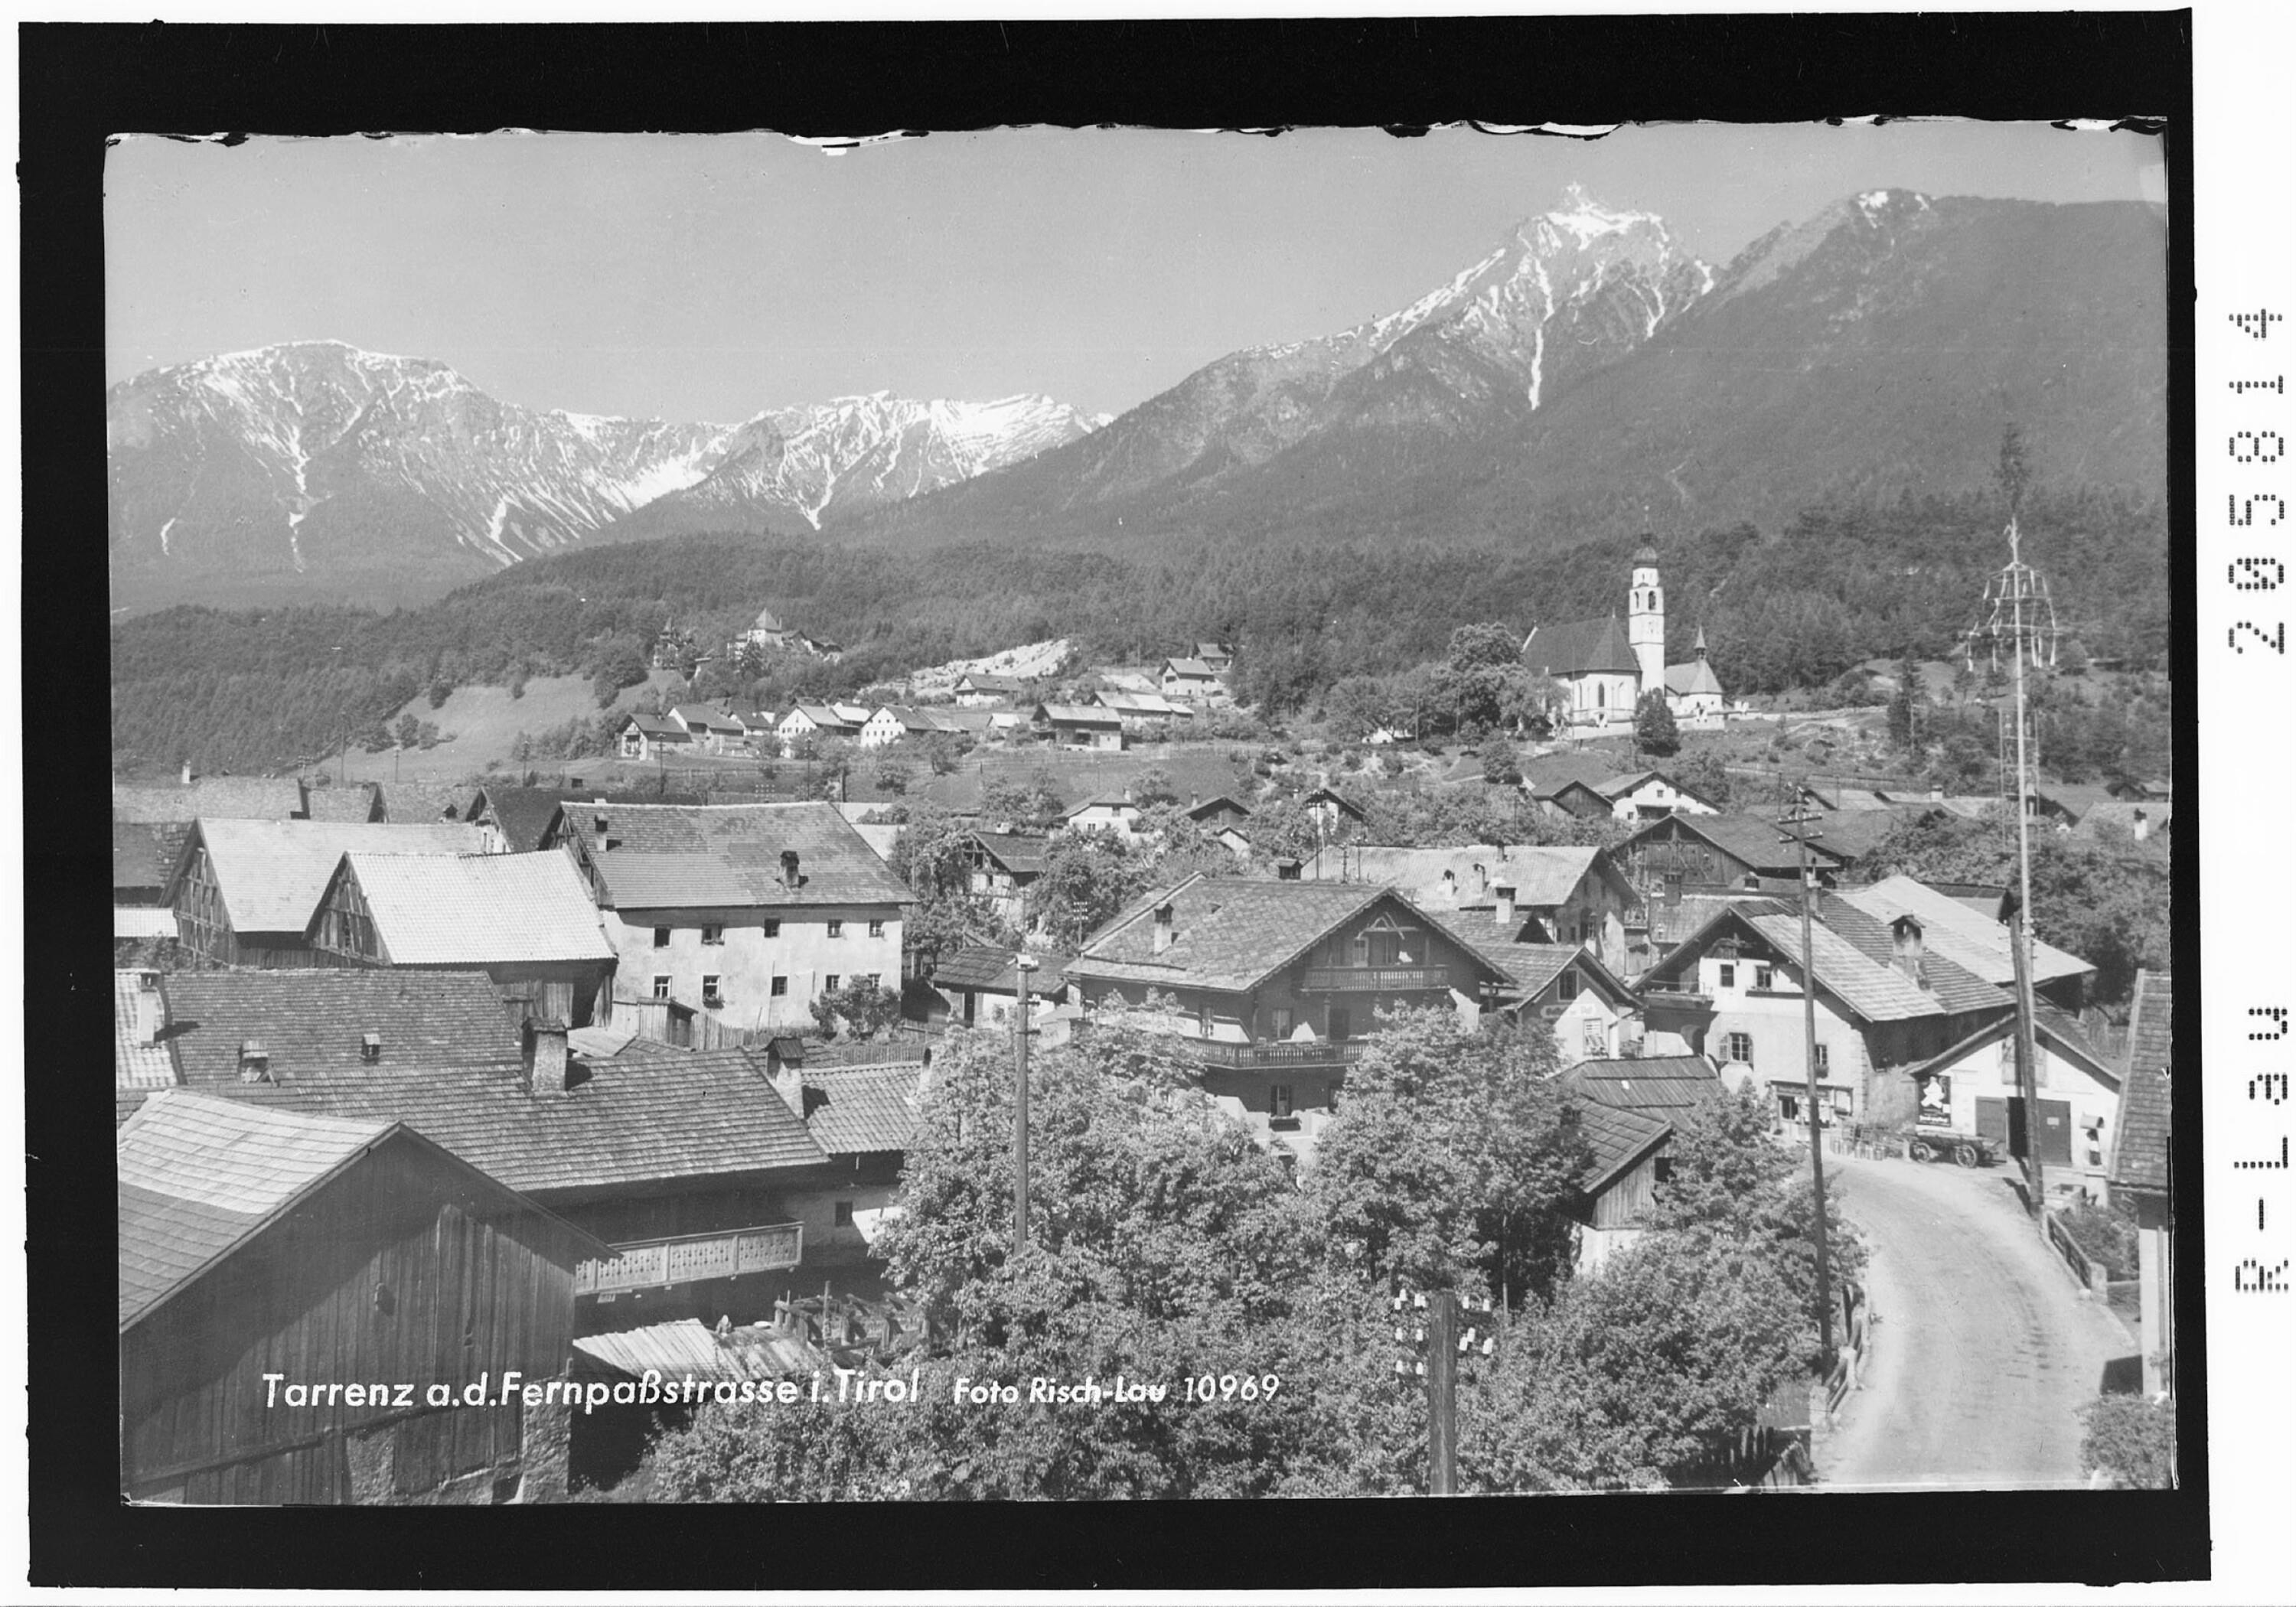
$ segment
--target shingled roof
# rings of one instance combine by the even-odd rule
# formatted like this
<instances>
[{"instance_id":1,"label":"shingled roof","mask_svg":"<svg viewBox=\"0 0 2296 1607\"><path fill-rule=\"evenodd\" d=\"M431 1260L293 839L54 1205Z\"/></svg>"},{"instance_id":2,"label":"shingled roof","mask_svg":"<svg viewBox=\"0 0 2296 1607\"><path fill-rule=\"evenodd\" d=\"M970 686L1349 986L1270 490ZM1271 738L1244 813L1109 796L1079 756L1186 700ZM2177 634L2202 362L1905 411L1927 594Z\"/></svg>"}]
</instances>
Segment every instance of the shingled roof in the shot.
<instances>
[{"instance_id":1,"label":"shingled roof","mask_svg":"<svg viewBox=\"0 0 2296 1607\"><path fill-rule=\"evenodd\" d=\"M474 811L480 816L489 815L512 853L527 853L539 849L544 837L564 801L564 795L554 789L489 785L483 791Z\"/></svg>"},{"instance_id":2,"label":"shingled roof","mask_svg":"<svg viewBox=\"0 0 2296 1607\"><path fill-rule=\"evenodd\" d=\"M977 830L971 833L972 840L1003 869L1016 875L1037 875L1045 870L1051 840L1040 834Z\"/></svg>"},{"instance_id":3,"label":"shingled roof","mask_svg":"<svg viewBox=\"0 0 2296 1607\"><path fill-rule=\"evenodd\" d=\"M1914 915L1923 927L1924 947L1996 987L2013 986L2015 975L2012 927L1974 910L1952 895L1931 888L1911 877L1898 873L1866 887L1849 889L1827 897L1826 904L1847 903L1886 923L1902 914ZM2085 960L2035 939L2032 945L2032 976L2036 986L2070 977L2092 975L2095 968Z\"/></svg>"},{"instance_id":4,"label":"shingled roof","mask_svg":"<svg viewBox=\"0 0 2296 1607\"><path fill-rule=\"evenodd\" d=\"M916 1127L920 1081L925 1068L920 1060L879 1067L823 1069L808 1064L802 1074L806 1129L830 1157L906 1151Z\"/></svg>"},{"instance_id":5,"label":"shingled roof","mask_svg":"<svg viewBox=\"0 0 2296 1607\"><path fill-rule=\"evenodd\" d=\"M359 783L308 788L306 794L306 816L311 820L351 823L371 823L381 818L381 799L371 783Z\"/></svg>"},{"instance_id":6,"label":"shingled roof","mask_svg":"<svg viewBox=\"0 0 2296 1607\"><path fill-rule=\"evenodd\" d=\"M189 828L188 824L134 822L114 819L111 828L114 902L119 902L122 894L157 896L167 882Z\"/></svg>"},{"instance_id":7,"label":"shingled roof","mask_svg":"<svg viewBox=\"0 0 2296 1607\"><path fill-rule=\"evenodd\" d=\"M259 1040L268 1053L270 1073L280 1085L365 1066L363 1037L370 1031L381 1035L381 1070L449 1062L517 1069L521 1042L497 990L481 971L403 971L375 967L183 972L161 980L168 1023L161 1038L185 1085L212 1089L239 1086L241 1046L246 1039Z\"/></svg>"},{"instance_id":8,"label":"shingled roof","mask_svg":"<svg viewBox=\"0 0 2296 1607\"><path fill-rule=\"evenodd\" d=\"M585 848L603 882L603 901L621 910L704 905L774 906L906 903L914 897L831 803L800 803L708 806L615 805L598 811L609 822L602 836L585 814ZM800 885L790 887L783 881L782 854L798 853Z\"/></svg>"},{"instance_id":9,"label":"shingled roof","mask_svg":"<svg viewBox=\"0 0 2296 1607\"><path fill-rule=\"evenodd\" d=\"M157 1088L174 1086L176 1080L173 1060L165 1042L143 1043L137 1028L144 973L132 970L114 970L115 1021L115 1088ZM164 1011L164 1004L155 998L149 1006L156 1012Z\"/></svg>"},{"instance_id":10,"label":"shingled roof","mask_svg":"<svg viewBox=\"0 0 2296 1607\"><path fill-rule=\"evenodd\" d=\"M1693 1108L1721 1088L1718 1073L1713 1064L1701 1054L1628 1059L1605 1059L1583 1062L1564 1073L1564 1086L1583 1099L1609 1108L1660 1114L1670 1121L1674 1113Z\"/></svg>"},{"instance_id":11,"label":"shingled roof","mask_svg":"<svg viewBox=\"0 0 2296 1607\"><path fill-rule=\"evenodd\" d=\"M2112 1188L2165 1194L2171 1175L2169 1147L2172 1134L2173 996L2170 972L2141 969L2136 979L2129 1024L2130 1054L2121 1095L2109 1183Z\"/></svg>"},{"instance_id":12,"label":"shingled roof","mask_svg":"<svg viewBox=\"0 0 2296 1607\"><path fill-rule=\"evenodd\" d=\"M1018 974L1014 952L992 947L973 946L961 949L938 961L931 980L935 987L956 989L975 989L1018 995ZM1038 968L1032 975L1032 993L1049 993L1062 986L1070 960L1064 955L1037 951Z\"/></svg>"},{"instance_id":13,"label":"shingled roof","mask_svg":"<svg viewBox=\"0 0 2296 1607\"><path fill-rule=\"evenodd\" d=\"M202 818L231 818L285 821L303 815L306 807L305 791L299 777L201 776L188 785L168 784L141 786L114 782L112 789L112 817L139 823L187 822Z\"/></svg>"},{"instance_id":14,"label":"shingled roof","mask_svg":"<svg viewBox=\"0 0 2296 1607\"><path fill-rule=\"evenodd\" d=\"M2006 996L1939 956L1928 956L1925 966L1932 986L1922 988L1888 960L1889 931L1881 926L1882 957L1868 952L1874 945L1868 929L1880 924L1851 909L1848 924L1857 925L1863 946L1823 920L1812 922L1811 955L1818 985L1869 1022L2010 1008ZM1743 899L1725 904L1713 919L1637 980L1644 989L1692 961L1728 923L1738 922L1762 939L1791 965L1799 966L1800 926L1798 910L1779 899Z\"/></svg>"},{"instance_id":15,"label":"shingled roof","mask_svg":"<svg viewBox=\"0 0 2296 1607\"><path fill-rule=\"evenodd\" d=\"M340 857L347 852L451 854L478 852L483 844L476 827L457 822L415 825L227 818L198 822L194 832L205 845L231 925L237 933L305 932ZM166 900L173 903L176 878L171 878Z\"/></svg>"},{"instance_id":16,"label":"shingled roof","mask_svg":"<svg viewBox=\"0 0 2296 1607\"><path fill-rule=\"evenodd\" d=\"M1630 991L1579 945L1525 943L1510 940L1507 931L1485 920L1454 911L1423 909L1423 913L1456 942L1469 948L1503 973L1512 990L1531 997L1545 990L1576 960L1588 960L1590 975L1600 973L1620 995L1631 997Z\"/></svg>"},{"instance_id":17,"label":"shingled roof","mask_svg":"<svg viewBox=\"0 0 2296 1607\"><path fill-rule=\"evenodd\" d=\"M612 959L615 952L601 929L598 912L572 863L560 852L466 856L352 853L346 854L339 875L357 882L388 961L394 965L487 965Z\"/></svg>"},{"instance_id":18,"label":"shingled roof","mask_svg":"<svg viewBox=\"0 0 2296 1607\"><path fill-rule=\"evenodd\" d=\"M1998 1008L2008 1002L2008 996L1997 985L1972 972L1956 957L1953 945L1939 942L1933 933L1943 927L1922 913L1909 916L1922 929L1923 955L1920 972L1939 1001L1949 1012L1982 1012ZM1831 892L1821 892L1814 907L1815 919L1830 931L1856 946L1871 962L1894 970L1895 940L1893 922L1907 915L1882 917ZM1962 919L1981 919L1949 899L1943 899Z\"/></svg>"},{"instance_id":19,"label":"shingled roof","mask_svg":"<svg viewBox=\"0 0 2296 1607\"><path fill-rule=\"evenodd\" d=\"M1641 666L1616 615L1602 619L1536 627L1524 644L1521 661L1537 675L1559 676L1591 672L1615 673L1638 676Z\"/></svg>"},{"instance_id":20,"label":"shingled roof","mask_svg":"<svg viewBox=\"0 0 2296 1607\"><path fill-rule=\"evenodd\" d=\"M1672 1122L1644 1111L1602 1104L1582 1098L1577 1103L1580 1127L1594 1151L1594 1160L1578 1186L1582 1194L1595 1195L1671 1136Z\"/></svg>"},{"instance_id":21,"label":"shingled roof","mask_svg":"<svg viewBox=\"0 0 2296 1607\"><path fill-rule=\"evenodd\" d=\"M1675 814L1652 822L1629 840L1629 844L1680 828L1697 835L1759 873L1797 878L1800 873L1796 845L1790 840L1781 841L1780 829L1773 819L1746 814L1702 816ZM1841 857L1827 850L1822 840L1812 841L1808 849L1813 867L1831 872L1841 864Z\"/></svg>"},{"instance_id":22,"label":"shingled roof","mask_svg":"<svg viewBox=\"0 0 2296 1607\"><path fill-rule=\"evenodd\" d=\"M1490 906L1496 902L1492 888L1513 886L1519 908L1546 907L1562 904L1595 867L1604 850L1592 847L1532 847L1474 844L1455 848L1360 848L1349 850L1349 866L1362 880L1399 889L1424 908Z\"/></svg>"}]
</instances>

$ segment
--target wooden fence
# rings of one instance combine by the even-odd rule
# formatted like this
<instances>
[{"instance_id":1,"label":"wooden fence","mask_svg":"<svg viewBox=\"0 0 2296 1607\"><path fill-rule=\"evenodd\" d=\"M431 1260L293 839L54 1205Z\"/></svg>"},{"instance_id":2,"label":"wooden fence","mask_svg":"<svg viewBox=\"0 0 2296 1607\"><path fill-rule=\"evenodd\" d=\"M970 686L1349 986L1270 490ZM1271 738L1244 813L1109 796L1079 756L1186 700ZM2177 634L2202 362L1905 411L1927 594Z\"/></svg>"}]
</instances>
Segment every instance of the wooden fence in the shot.
<instances>
[{"instance_id":1,"label":"wooden fence","mask_svg":"<svg viewBox=\"0 0 2296 1607\"><path fill-rule=\"evenodd\" d=\"M1860 1285L1850 1282L1841 1289L1837 1314L1841 1337L1834 1366L1825 1382L1826 1408L1829 1415L1838 1414L1848 1394L1858 1387L1857 1381L1871 1347L1871 1313L1866 1295Z\"/></svg>"},{"instance_id":2,"label":"wooden fence","mask_svg":"<svg viewBox=\"0 0 2296 1607\"><path fill-rule=\"evenodd\" d=\"M2103 1299L2108 1290L2107 1268L2090 1259L2060 1222L2054 1213L2044 1209L2045 1227L2049 1242L2058 1251L2083 1289Z\"/></svg>"}]
</instances>

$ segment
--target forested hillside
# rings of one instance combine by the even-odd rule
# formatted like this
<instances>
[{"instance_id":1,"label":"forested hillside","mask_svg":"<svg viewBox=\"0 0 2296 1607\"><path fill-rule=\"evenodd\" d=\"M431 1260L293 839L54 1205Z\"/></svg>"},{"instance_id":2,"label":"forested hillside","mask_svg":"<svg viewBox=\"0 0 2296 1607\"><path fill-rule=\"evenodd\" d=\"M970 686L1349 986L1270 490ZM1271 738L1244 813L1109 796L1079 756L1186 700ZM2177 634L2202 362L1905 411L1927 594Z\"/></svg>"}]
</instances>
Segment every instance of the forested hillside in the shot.
<instances>
[{"instance_id":1,"label":"forested hillside","mask_svg":"<svg viewBox=\"0 0 2296 1607\"><path fill-rule=\"evenodd\" d=\"M1438 660L1458 625L1496 619L1514 629L1622 610L1634 537L1595 539L1560 553L1402 544L1323 548L1202 542L1152 558L981 545L907 553L737 536L697 536L536 560L421 608L381 615L338 607L234 612L184 607L127 620L111 630L114 750L120 762L250 770L290 765L374 734L399 707L428 688L441 701L454 685L572 672L601 679L603 693L643 679L645 651L672 620L703 644L725 640L768 603L795 627L848 646L842 664L793 660L772 682L783 694L830 695L923 665L1053 636L1072 637L1095 657L1138 661L1212 637L1238 644L1239 691L1281 710L1311 706L1334 681ZM1668 595L1669 660L1683 660L1702 624L1716 671L1734 695L1820 685L1871 656L1943 657L1978 611L1984 577L2006 559L1994 503L1974 496L1809 509L1775 533L1748 527L1656 538ZM2036 498L2025 513L2026 554L2055 582L2062 621L2088 654L2157 666L2169 640L2165 511L2116 492Z\"/></svg>"}]
</instances>

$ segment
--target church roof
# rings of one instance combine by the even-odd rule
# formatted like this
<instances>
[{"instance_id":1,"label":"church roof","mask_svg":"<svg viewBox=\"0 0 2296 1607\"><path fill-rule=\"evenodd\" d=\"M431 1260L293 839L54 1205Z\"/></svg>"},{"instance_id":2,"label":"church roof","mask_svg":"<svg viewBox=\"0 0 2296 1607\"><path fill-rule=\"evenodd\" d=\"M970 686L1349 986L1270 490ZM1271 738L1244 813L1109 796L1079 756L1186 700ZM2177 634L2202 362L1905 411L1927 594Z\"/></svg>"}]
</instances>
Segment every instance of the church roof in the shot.
<instances>
[{"instance_id":1,"label":"church roof","mask_svg":"<svg viewBox=\"0 0 2296 1607\"><path fill-rule=\"evenodd\" d=\"M752 629L767 633L781 633L785 627L768 606L760 610L753 624Z\"/></svg>"},{"instance_id":2,"label":"church roof","mask_svg":"<svg viewBox=\"0 0 2296 1607\"><path fill-rule=\"evenodd\" d=\"M1645 541L1634 555L1633 562L1636 566L1644 566L1655 565L1658 561L1658 554L1653 544Z\"/></svg>"},{"instance_id":3,"label":"church roof","mask_svg":"<svg viewBox=\"0 0 2296 1607\"><path fill-rule=\"evenodd\" d=\"M1641 667L1615 614L1606 619L1536 627L1524 644L1522 662L1535 672L1554 676L1595 672L1639 675Z\"/></svg>"},{"instance_id":4,"label":"church roof","mask_svg":"<svg viewBox=\"0 0 2296 1607\"><path fill-rule=\"evenodd\" d=\"M1676 695L1710 693L1718 696L1723 695L1723 688L1705 659L1702 657L1688 663L1669 666L1665 672L1666 691Z\"/></svg>"}]
</instances>

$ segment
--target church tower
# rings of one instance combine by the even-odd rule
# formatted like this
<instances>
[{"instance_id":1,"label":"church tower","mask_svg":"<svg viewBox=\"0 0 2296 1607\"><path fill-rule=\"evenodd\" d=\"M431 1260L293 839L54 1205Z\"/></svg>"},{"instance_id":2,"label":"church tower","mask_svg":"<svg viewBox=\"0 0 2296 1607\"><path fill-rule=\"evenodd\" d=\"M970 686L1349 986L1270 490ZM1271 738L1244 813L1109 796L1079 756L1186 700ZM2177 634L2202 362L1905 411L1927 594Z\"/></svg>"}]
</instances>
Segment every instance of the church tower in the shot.
<instances>
[{"instance_id":1,"label":"church tower","mask_svg":"<svg viewBox=\"0 0 2296 1607\"><path fill-rule=\"evenodd\" d=\"M1648 540L1634 555L1628 611L1628 642L1639 665L1638 697L1654 690L1665 689L1665 641L1663 596L1657 567L1658 554Z\"/></svg>"}]
</instances>

